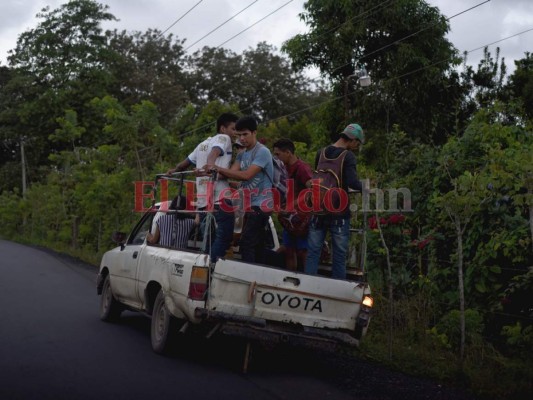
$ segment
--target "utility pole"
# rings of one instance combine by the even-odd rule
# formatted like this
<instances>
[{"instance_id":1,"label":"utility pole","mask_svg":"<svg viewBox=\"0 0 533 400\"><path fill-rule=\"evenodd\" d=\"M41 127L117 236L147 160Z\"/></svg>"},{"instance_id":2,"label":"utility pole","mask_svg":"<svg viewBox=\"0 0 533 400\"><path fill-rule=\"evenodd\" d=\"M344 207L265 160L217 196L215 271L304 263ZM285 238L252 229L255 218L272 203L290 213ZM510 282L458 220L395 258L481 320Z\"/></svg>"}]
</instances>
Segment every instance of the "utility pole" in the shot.
<instances>
[{"instance_id":1,"label":"utility pole","mask_svg":"<svg viewBox=\"0 0 533 400\"><path fill-rule=\"evenodd\" d=\"M371 83L371 79L364 68L360 69L356 69L354 74L350 75L345 78L344 93L344 115L346 122L348 119L348 114L349 108L348 103L348 86L351 78L356 77L358 78L358 82L361 87L368 87Z\"/></svg>"},{"instance_id":2,"label":"utility pole","mask_svg":"<svg viewBox=\"0 0 533 400\"><path fill-rule=\"evenodd\" d=\"M26 183L26 163L24 147L24 138L21 138L20 144L21 154L22 174L22 194L24 199L26 195L26 188L27 190Z\"/></svg>"}]
</instances>

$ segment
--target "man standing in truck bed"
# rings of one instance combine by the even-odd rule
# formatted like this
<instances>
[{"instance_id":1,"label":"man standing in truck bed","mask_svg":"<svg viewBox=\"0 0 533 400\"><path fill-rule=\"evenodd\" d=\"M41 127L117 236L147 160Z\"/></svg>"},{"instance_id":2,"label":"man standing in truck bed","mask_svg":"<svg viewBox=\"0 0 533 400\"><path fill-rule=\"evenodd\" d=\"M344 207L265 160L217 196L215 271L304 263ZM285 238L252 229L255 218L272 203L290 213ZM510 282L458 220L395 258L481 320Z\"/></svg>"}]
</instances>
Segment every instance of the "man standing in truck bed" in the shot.
<instances>
[{"instance_id":1,"label":"man standing in truck bed","mask_svg":"<svg viewBox=\"0 0 533 400\"><path fill-rule=\"evenodd\" d=\"M257 141L257 122L253 116L247 116L239 119L235 126L240 143L245 147L245 151L239 154L230 169L212 166L220 174L228 178L242 181L241 188L245 197L244 206L250 201L251 209L245 209L246 214L240 242L240 253L244 262L264 263L264 248L266 228L271 214L272 202L272 180L268 177L273 177L273 162L271 153L267 147ZM248 195L249 200L245 200Z\"/></svg>"},{"instance_id":2,"label":"man standing in truck bed","mask_svg":"<svg viewBox=\"0 0 533 400\"><path fill-rule=\"evenodd\" d=\"M288 177L291 181L291 193L287 194L292 196L298 208L297 200L300 194L306 187L308 181L312 179L312 172L309 165L296 156L294 143L290 139L282 138L275 142L273 146L273 152L276 157L283 162L287 170ZM283 222L289 218L298 218L304 215L296 213L281 213L277 216L284 227L282 234L283 244L285 251L285 258L286 268L293 271L299 270L303 270L307 254L307 233L298 235L290 231Z\"/></svg>"},{"instance_id":3,"label":"man standing in truck bed","mask_svg":"<svg viewBox=\"0 0 533 400\"><path fill-rule=\"evenodd\" d=\"M326 234L329 230L331 235L332 249L332 278L346 279L346 255L348 250L350 231L350 211L349 200L343 209L324 215L314 215L310 224L308 238L308 251L305 268L305 273L316 275L318 271L318 266L323 245ZM357 177L356 168L356 159L353 151L357 150L365 142L364 132L359 124L350 124L344 129L339 138L334 144L319 150L315 160L315 169L318 171L322 169L331 169L331 166L338 166L340 183L339 188L343 190L347 197L348 189L361 191L362 186ZM320 165L327 162L331 164L325 168Z\"/></svg>"},{"instance_id":4,"label":"man standing in truck bed","mask_svg":"<svg viewBox=\"0 0 533 400\"><path fill-rule=\"evenodd\" d=\"M221 198L221 194L229 187L227 180L218 180L214 182L214 192L208 192L210 185L210 175L196 177L197 211L214 211L214 215L217 226L214 241L211 246L210 254L211 262L215 262L218 258L223 257L230 246L232 241L234 226L234 216L229 199ZM235 124L238 118L234 113L223 113L217 120L217 135L208 138L199 144L189 156L178 164L175 168L167 171L169 175L174 172L186 170L189 166L194 165L200 170L209 164L228 168L231 163L233 138L235 134ZM204 235L209 235L209 232L204 232Z\"/></svg>"}]
</instances>

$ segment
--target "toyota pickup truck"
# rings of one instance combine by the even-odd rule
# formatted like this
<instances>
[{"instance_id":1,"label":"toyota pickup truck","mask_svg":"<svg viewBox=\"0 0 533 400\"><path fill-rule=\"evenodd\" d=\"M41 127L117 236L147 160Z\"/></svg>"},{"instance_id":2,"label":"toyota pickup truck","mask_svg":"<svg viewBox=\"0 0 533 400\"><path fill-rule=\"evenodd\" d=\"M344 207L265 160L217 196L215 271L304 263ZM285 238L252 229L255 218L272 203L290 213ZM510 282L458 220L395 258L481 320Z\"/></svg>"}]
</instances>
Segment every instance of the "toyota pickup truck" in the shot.
<instances>
[{"instance_id":1,"label":"toyota pickup truck","mask_svg":"<svg viewBox=\"0 0 533 400\"><path fill-rule=\"evenodd\" d=\"M202 252L200 242L191 237L186 249L175 249L149 244L146 239L161 203L142 216L129 235L114 233L118 246L103 255L97 280L97 293L101 295L100 316L103 321L115 321L124 309L137 311L151 317L151 342L153 350L158 353L164 353L179 333L192 332L210 337L215 334L221 334L241 337L247 340L335 349L338 345L358 346L368 327L373 302L368 284L358 275L348 274L346 280L328 278L327 266L323 266L323 275L312 276L269 265L241 262L237 246L225 256L212 265L208 255ZM264 248L274 259L279 243L275 225L270 218L268 240Z\"/></svg>"}]
</instances>

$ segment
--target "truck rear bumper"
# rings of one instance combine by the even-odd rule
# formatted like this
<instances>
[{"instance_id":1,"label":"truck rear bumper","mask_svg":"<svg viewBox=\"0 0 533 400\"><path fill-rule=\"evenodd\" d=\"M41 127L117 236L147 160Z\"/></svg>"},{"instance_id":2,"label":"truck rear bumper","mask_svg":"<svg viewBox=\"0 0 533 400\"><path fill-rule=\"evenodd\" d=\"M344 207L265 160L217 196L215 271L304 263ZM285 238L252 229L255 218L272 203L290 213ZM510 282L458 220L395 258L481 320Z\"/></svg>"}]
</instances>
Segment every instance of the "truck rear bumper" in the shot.
<instances>
[{"instance_id":1,"label":"truck rear bumper","mask_svg":"<svg viewBox=\"0 0 533 400\"><path fill-rule=\"evenodd\" d=\"M215 321L220 323L219 331L224 334L231 336L235 336L274 343L287 343L292 345L316 348L328 350L333 350L340 344L351 346L359 346L359 341L348 333L316 328L278 323L270 323L262 318L237 316L215 311L208 310L204 308L197 308L195 311L195 316L204 320Z\"/></svg>"}]
</instances>

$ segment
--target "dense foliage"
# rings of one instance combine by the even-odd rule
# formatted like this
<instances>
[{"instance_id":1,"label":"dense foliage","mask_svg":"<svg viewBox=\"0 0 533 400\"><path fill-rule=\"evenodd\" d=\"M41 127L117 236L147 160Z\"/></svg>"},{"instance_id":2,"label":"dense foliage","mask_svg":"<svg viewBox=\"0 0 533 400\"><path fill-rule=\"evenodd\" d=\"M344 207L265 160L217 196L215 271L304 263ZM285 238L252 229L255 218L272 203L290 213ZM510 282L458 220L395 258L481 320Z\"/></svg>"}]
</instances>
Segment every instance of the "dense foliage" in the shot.
<instances>
[{"instance_id":1,"label":"dense foliage","mask_svg":"<svg viewBox=\"0 0 533 400\"><path fill-rule=\"evenodd\" d=\"M457 370L477 392L497 397L522 396L531 391L533 335L533 56L527 52L508 77L504 62L487 50L479 66L456 69L459 60L455 47L444 38L449 25L437 9L420 0L399 0L380 6L365 0L309 0L301 17L310 26L309 34L296 36L284 45L288 59L265 42L238 54L226 49L205 48L189 56L185 53L182 40L152 29L145 32L101 31L101 22L115 20L106 7L92 0L72 0L54 11L43 9L38 26L21 34L7 66L0 66L0 213L2 237L45 245L95 261L112 246L111 232L128 230L138 216L134 211L135 181L147 181L185 157L206 136L213 133L216 116L225 111L256 115L261 119L260 136L269 144L283 136L295 140L299 156L312 163L316 150L330 141L347 121L362 123L370 140L359 155L358 174L370 180L371 188L409 188L413 211L402 210L370 209L366 268L377 302L376 312L362 353L408 370L457 381ZM329 81L326 89L309 80L301 71L302 67L317 66ZM361 89L350 76L363 66L371 73L373 85Z\"/></svg>"}]
</instances>

